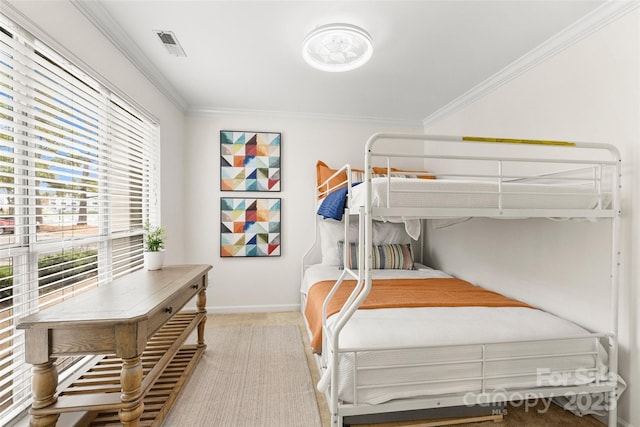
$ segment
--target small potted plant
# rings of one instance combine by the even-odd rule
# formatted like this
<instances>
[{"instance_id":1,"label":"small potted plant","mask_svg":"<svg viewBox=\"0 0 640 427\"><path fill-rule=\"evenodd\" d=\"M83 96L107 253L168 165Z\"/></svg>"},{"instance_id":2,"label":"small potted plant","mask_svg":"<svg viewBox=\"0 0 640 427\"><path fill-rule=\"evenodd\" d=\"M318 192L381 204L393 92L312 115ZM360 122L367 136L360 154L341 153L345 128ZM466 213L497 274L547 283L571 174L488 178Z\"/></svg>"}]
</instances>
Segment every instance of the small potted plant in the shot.
<instances>
[{"instance_id":1,"label":"small potted plant","mask_svg":"<svg viewBox=\"0 0 640 427\"><path fill-rule=\"evenodd\" d=\"M164 257L165 231L161 226L152 226L148 221L144 226L144 265L147 270L157 270L162 269Z\"/></svg>"}]
</instances>

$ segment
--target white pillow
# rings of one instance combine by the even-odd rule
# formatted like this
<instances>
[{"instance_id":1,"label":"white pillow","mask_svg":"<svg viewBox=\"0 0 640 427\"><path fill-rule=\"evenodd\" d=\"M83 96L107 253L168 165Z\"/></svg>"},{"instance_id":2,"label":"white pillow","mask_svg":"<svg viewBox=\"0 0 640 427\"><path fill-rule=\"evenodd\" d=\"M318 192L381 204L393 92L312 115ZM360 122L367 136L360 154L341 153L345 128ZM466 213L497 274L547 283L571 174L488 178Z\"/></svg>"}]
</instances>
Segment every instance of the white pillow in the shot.
<instances>
[{"instance_id":1,"label":"white pillow","mask_svg":"<svg viewBox=\"0 0 640 427\"><path fill-rule=\"evenodd\" d=\"M343 221L338 221L330 218L326 219L322 219L318 217L320 240L322 255L322 264L327 265L332 265L339 266L340 256L338 248L338 241L344 241L344 233L345 225ZM347 239L350 241L357 241L358 235L358 225L357 221L350 220L349 229Z\"/></svg>"},{"instance_id":2,"label":"white pillow","mask_svg":"<svg viewBox=\"0 0 640 427\"><path fill-rule=\"evenodd\" d=\"M339 221L332 219L324 219L318 218L321 249L322 253L322 264L339 266L341 255L338 248L338 241L344 241L344 230L345 226L344 221ZM373 221L373 245L394 244L399 243L404 244L411 243L411 238L407 233L405 229L404 224L378 221ZM358 239L358 218L354 217L350 219L349 230L347 237L349 242L356 242Z\"/></svg>"},{"instance_id":3,"label":"white pillow","mask_svg":"<svg viewBox=\"0 0 640 427\"><path fill-rule=\"evenodd\" d=\"M407 232L404 223L397 223L377 221L373 221L373 245L398 244L406 244L411 243L412 239Z\"/></svg>"}]
</instances>

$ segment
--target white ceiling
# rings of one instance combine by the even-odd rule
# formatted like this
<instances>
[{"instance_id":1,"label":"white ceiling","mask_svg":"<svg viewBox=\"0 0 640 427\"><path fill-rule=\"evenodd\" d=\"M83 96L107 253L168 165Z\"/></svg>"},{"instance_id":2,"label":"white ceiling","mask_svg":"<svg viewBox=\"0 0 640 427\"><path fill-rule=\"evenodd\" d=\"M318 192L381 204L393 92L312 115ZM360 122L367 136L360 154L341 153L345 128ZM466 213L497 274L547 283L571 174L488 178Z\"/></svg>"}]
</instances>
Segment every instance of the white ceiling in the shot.
<instances>
[{"instance_id":1,"label":"white ceiling","mask_svg":"<svg viewBox=\"0 0 640 427\"><path fill-rule=\"evenodd\" d=\"M157 1L73 0L74 4L91 19L184 111L253 112L272 112L412 122L418 123L540 47L572 25L602 5L603 0L419 1L176 1ZM363 68L345 73L324 73L308 67L301 58L301 45L305 36L317 26L332 22L344 22L361 26L371 34L375 49L373 57ZM153 30L173 31L187 54L186 58L168 55Z\"/></svg>"}]
</instances>

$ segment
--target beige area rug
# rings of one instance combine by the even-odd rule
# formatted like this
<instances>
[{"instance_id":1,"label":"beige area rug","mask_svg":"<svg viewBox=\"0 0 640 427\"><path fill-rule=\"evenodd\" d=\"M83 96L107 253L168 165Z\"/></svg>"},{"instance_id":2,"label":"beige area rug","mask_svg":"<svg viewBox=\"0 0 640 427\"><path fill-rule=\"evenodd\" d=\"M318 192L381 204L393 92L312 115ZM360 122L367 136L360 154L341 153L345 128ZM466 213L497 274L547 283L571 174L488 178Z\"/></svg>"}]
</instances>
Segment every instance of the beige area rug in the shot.
<instances>
[{"instance_id":1,"label":"beige area rug","mask_svg":"<svg viewBox=\"0 0 640 427\"><path fill-rule=\"evenodd\" d=\"M206 329L206 342L208 347L164 423L163 427L201 426L205 427L321 427L321 421L299 328L293 325L278 326L247 326Z\"/></svg>"}]
</instances>

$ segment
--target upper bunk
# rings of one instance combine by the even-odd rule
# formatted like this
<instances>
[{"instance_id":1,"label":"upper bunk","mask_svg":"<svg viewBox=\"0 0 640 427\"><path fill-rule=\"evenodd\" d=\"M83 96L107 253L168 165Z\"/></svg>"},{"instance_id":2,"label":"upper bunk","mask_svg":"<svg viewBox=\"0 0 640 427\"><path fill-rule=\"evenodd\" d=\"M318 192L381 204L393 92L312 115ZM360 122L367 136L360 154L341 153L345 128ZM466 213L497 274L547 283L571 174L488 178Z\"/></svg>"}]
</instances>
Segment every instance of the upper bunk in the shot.
<instances>
[{"instance_id":1,"label":"upper bunk","mask_svg":"<svg viewBox=\"0 0 640 427\"><path fill-rule=\"evenodd\" d=\"M467 218L471 217L579 219L614 218L619 214L619 193L621 166L619 151L612 145L599 143L414 134L378 133L371 136L365 146L363 171L359 171L346 164L318 185L319 215L341 219L341 209L351 214L358 214L362 209L374 219L408 223L412 220L426 218Z\"/></svg>"}]
</instances>

